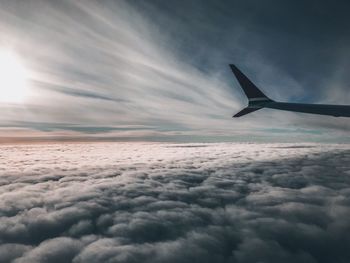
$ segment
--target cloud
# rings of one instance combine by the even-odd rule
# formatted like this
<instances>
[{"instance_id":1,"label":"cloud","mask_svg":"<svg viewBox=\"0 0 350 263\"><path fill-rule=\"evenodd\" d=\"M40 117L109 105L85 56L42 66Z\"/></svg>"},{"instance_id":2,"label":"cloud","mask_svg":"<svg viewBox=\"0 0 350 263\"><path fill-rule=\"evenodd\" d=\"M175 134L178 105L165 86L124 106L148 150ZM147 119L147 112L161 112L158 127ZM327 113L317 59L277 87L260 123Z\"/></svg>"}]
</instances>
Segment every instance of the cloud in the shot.
<instances>
[{"instance_id":1,"label":"cloud","mask_svg":"<svg viewBox=\"0 0 350 263\"><path fill-rule=\"evenodd\" d=\"M1 262L190 262L197 260L209 262L342 262L349 258L348 218L350 214L349 203L350 184L348 160L350 152L347 145L297 144L235 144L231 143L211 144L127 143L107 143L71 144L1 145L0 169L0 252Z\"/></svg>"},{"instance_id":2,"label":"cloud","mask_svg":"<svg viewBox=\"0 0 350 263\"><path fill-rule=\"evenodd\" d=\"M0 258L1 262L10 262L15 259L20 257L26 252L32 249L32 247L28 245L18 244L12 243L10 244L6 244L0 245Z\"/></svg>"},{"instance_id":3,"label":"cloud","mask_svg":"<svg viewBox=\"0 0 350 263\"><path fill-rule=\"evenodd\" d=\"M31 93L25 106L13 108L13 105L3 105L2 123L9 125L9 120L13 122L31 122L35 130L35 123L47 123L52 126L58 123L65 123L69 125L81 125L83 131L85 126L150 125L155 130L163 129L180 131L203 127L203 118L210 119L214 122L223 125L222 119L230 119L235 99L228 86L213 74L207 74L181 61L172 50L168 39L163 38L161 33L130 5L121 1L101 5L95 2L78 2L64 1L60 3L35 1L20 7L11 2L4 3L0 24L6 32L5 49L7 44L17 50L25 59L26 65L31 71ZM25 17L20 15L24 8L28 13ZM27 50L36 49L34 53Z\"/></svg>"},{"instance_id":4,"label":"cloud","mask_svg":"<svg viewBox=\"0 0 350 263\"><path fill-rule=\"evenodd\" d=\"M342 141L347 138L345 131L350 127L339 119L263 111L234 123L230 117L246 104L245 99L228 67L228 63L237 63L252 80L274 99L305 101L311 100L325 102L342 100L345 105L347 76L345 71L338 68L347 68L344 56L347 52L346 48L336 49L337 43L347 43L342 34L343 30L339 21L325 27L334 40L324 47L324 34L318 34L317 27L314 22L308 20L314 5L308 5L302 16L296 4L272 4L256 7L251 3L241 4L209 1L205 4L195 1L191 4L167 3L168 7L157 1L148 2L126 1L106 1L103 5L95 1L69 1L51 2L38 0L19 4L13 1L4 1L1 8L0 25L3 37L0 45L2 49L12 49L21 57L30 74L29 84L31 92L23 105L1 104L0 126L9 128L28 128L30 133L38 131L38 124L47 123L46 136L60 136L61 129L49 129L60 124L80 128L80 137L90 135L89 127L107 127L110 131L109 137L134 137L132 129L129 134L113 134L113 127L135 125L152 127L153 139L183 140L197 136L220 140L237 135L246 140L256 136L268 141L278 137L263 130L266 126L285 129L293 140L328 140ZM318 131L320 136L307 136L298 132L298 128L308 131ZM342 58L336 64L325 49ZM305 30L313 31L310 41L304 40ZM144 140L150 137L146 131L137 135ZM335 19L324 19L317 14L316 18L322 23ZM327 69L331 77L327 81L323 77ZM277 22L273 25L265 20L266 16ZM291 16L292 24L284 20L285 15ZM286 48L294 47L293 52L285 52ZM167 131L176 132L175 136L170 136ZM318 63L320 57L324 58L324 63ZM100 137L107 136L101 130ZM321 11L328 6L320 5ZM19 127L12 123L23 123ZM71 138L69 132L64 136Z\"/></svg>"},{"instance_id":5,"label":"cloud","mask_svg":"<svg viewBox=\"0 0 350 263\"><path fill-rule=\"evenodd\" d=\"M26 253L24 257L13 261L17 263L26 262L70 262L73 258L76 253L80 250L82 242L80 241L65 237L60 237L52 239L42 242L39 246Z\"/></svg>"}]
</instances>

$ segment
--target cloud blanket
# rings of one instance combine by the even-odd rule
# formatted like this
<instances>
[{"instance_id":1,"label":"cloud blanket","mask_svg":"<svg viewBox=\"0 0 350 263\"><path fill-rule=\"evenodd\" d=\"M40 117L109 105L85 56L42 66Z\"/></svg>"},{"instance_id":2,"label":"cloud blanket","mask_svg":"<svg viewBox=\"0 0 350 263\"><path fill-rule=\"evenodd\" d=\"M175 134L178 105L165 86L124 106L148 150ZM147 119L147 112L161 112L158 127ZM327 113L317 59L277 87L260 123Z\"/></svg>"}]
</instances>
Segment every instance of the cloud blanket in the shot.
<instances>
[{"instance_id":1,"label":"cloud blanket","mask_svg":"<svg viewBox=\"0 0 350 263\"><path fill-rule=\"evenodd\" d=\"M298 262L346 262L350 257L350 206L350 146L310 144L238 144L229 143L209 144L123 143L100 143L78 144L1 145L0 154L0 262L75 262Z\"/></svg>"}]
</instances>

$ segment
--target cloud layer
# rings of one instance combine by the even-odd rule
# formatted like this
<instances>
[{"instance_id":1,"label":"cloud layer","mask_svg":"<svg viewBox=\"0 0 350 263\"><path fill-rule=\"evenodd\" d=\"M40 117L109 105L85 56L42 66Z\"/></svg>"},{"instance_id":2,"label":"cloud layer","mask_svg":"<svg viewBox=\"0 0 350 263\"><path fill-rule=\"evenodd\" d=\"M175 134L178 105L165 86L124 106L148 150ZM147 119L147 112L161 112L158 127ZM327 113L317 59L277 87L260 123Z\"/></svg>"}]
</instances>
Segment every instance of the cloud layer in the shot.
<instances>
[{"instance_id":1,"label":"cloud layer","mask_svg":"<svg viewBox=\"0 0 350 263\"><path fill-rule=\"evenodd\" d=\"M1 146L0 171L0 262L194 262L345 262L350 256L349 222L350 178L350 150L347 146L307 144L202 144L93 143L60 145L56 144Z\"/></svg>"}]
</instances>

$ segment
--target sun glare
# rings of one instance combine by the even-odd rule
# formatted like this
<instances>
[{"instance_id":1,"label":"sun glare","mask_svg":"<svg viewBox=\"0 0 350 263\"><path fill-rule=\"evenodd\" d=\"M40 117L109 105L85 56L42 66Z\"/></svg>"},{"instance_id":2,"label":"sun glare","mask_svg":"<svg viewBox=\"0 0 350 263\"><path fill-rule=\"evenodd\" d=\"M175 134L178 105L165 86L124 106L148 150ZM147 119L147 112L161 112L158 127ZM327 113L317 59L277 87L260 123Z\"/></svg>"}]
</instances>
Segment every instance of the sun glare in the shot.
<instances>
[{"instance_id":1,"label":"sun glare","mask_svg":"<svg viewBox=\"0 0 350 263\"><path fill-rule=\"evenodd\" d=\"M27 71L23 64L21 60L14 52L7 50L2 50L0 53L0 103L18 103L22 102L25 97L28 90L27 80L28 76Z\"/></svg>"}]
</instances>

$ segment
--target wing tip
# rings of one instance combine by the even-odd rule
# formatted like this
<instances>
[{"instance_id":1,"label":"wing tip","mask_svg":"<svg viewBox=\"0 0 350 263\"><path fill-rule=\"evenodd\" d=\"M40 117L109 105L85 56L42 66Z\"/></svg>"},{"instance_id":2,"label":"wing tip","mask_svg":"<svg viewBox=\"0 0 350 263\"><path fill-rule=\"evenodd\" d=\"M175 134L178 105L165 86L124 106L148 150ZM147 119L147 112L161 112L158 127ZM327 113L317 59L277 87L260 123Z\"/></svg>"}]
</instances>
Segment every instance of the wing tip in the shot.
<instances>
[{"instance_id":1,"label":"wing tip","mask_svg":"<svg viewBox=\"0 0 350 263\"><path fill-rule=\"evenodd\" d=\"M237 118L248 114L256 111L262 108L252 108L246 107L248 108L245 108L233 116L233 118Z\"/></svg>"}]
</instances>

